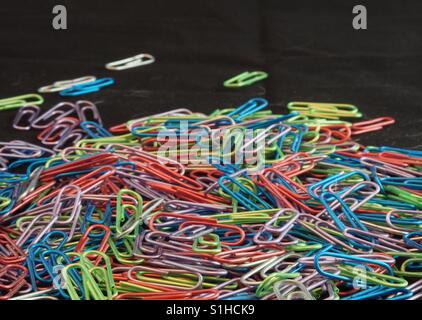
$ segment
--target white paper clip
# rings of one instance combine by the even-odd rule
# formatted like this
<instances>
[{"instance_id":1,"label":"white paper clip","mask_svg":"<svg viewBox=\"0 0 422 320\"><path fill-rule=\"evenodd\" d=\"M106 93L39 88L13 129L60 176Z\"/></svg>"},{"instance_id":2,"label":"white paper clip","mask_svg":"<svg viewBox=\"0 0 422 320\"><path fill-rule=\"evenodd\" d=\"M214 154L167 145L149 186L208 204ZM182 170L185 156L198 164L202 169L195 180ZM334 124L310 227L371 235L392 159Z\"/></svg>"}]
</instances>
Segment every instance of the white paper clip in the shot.
<instances>
[{"instance_id":1,"label":"white paper clip","mask_svg":"<svg viewBox=\"0 0 422 320\"><path fill-rule=\"evenodd\" d=\"M42 87L38 89L38 92L43 93L49 93L56 92L71 88L72 87L76 85L87 83L91 82L96 80L96 77L92 76L86 76L84 77L76 78L76 79L57 81L50 85Z\"/></svg>"},{"instance_id":2,"label":"white paper clip","mask_svg":"<svg viewBox=\"0 0 422 320\"><path fill-rule=\"evenodd\" d=\"M155 62L155 58L151 55L149 54L144 53L128 58L113 62L106 64L106 69L118 71L132 68L149 64Z\"/></svg>"}]
</instances>

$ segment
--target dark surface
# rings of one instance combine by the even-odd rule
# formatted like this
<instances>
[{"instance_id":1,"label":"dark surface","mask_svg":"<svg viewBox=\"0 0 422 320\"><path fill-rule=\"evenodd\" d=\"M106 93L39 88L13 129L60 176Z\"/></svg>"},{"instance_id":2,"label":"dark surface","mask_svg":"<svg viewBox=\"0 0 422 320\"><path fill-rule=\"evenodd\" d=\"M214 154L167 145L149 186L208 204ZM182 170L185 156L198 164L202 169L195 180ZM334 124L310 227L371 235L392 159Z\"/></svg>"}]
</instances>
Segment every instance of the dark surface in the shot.
<instances>
[{"instance_id":1,"label":"dark surface","mask_svg":"<svg viewBox=\"0 0 422 320\"><path fill-rule=\"evenodd\" d=\"M421 148L422 98L422 1L326 1L272 1L244 0L238 1L218 0L208 1L80 0L66 1L34 0L3 2L0 8L0 98L7 97L36 91L41 86L57 81L91 74L98 77L111 76L116 80L116 84L97 93L81 97L97 103L106 125L113 125L132 118L180 107L187 107L197 111L208 112L219 107L234 107L255 96L265 96L274 112L284 113L286 104L292 100L353 103L368 117L391 115L397 119L397 123L381 132L370 134L360 141L369 144ZM134 55L143 52L154 54L157 61L153 65L117 72L108 71L104 67L105 63ZM221 85L224 80L246 70L263 70L269 73L269 79L247 88L227 89ZM35 133L15 131L10 127L16 111L2 111L0 115L0 140L21 139L32 139ZM51 27L52 9L55 4L65 4L68 10L68 30L58 32ZM352 7L357 4L366 4L368 11L368 31L357 31L352 28ZM44 94L47 108L62 100L57 94Z\"/></svg>"}]
</instances>

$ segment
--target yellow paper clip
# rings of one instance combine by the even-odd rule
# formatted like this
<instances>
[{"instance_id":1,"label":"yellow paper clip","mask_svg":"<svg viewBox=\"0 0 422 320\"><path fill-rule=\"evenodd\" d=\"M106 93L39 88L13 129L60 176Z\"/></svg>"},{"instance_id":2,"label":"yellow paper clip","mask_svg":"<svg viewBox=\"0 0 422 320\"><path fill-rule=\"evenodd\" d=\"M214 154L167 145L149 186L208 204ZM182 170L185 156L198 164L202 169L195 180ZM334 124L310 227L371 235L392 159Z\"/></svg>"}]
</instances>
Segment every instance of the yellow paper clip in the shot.
<instances>
[{"instance_id":1,"label":"yellow paper clip","mask_svg":"<svg viewBox=\"0 0 422 320\"><path fill-rule=\"evenodd\" d=\"M330 119L351 118L356 118L363 117L356 106L350 104L330 103L304 102L290 102L287 107L291 111L295 111L303 115L310 117Z\"/></svg>"}]
</instances>

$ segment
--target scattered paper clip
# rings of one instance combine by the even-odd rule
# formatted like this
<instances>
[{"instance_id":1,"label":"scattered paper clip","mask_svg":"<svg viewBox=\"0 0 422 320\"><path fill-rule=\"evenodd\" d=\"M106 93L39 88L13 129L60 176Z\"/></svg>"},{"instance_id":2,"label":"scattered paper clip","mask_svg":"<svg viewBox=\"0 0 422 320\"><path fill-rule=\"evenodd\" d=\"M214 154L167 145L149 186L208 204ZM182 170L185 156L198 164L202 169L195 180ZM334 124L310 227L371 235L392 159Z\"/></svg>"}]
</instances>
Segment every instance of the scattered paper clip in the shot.
<instances>
[{"instance_id":1,"label":"scattered paper clip","mask_svg":"<svg viewBox=\"0 0 422 320\"><path fill-rule=\"evenodd\" d=\"M151 64L155 62L155 58L151 54L143 53L138 55L120 60L113 62L107 63L105 67L110 70L117 71L124 70L141 66Z\"/></svg>"},{"instance_id":2,"label":"scattered paper clip","mask_svg":"<svg viewBox=\"0 0 422 320\"><path fill-rule=\"evenodd\" d=\"M291 111L295 111L303 115L311 117L331 119L348 118L358 118L363 116L358 110L356 106L350 104L328 103L306 102L290 102L287 107Z\"/></svg>"},{"instance_id":3,"label":"scattered paper clip","mask_svg":"<svg viewBox=\"0 0 422 320\"><path fill-rule=\"evenodd\" d=\"M76 85L92 82L96 80L96 77L92 76L87 76L83 77L77 78L76 79L57 81L50 85L45 86L38 89L38 92L43 93L50 93L62 91L66 89L68 89Z\"/></svg>"},{"instance_id":4,"label":"scattered paper clip","mask_svg":"<svg viewBox=\"0 0 422 320\"><path fill-rule=\"evenodd\" d=\"M352 133L352 135L357 135L369 132L380 130L385 126L390 125L395 123L395 122L394 118L390 117L381 117L379 118L373 119L365 121L357 122L353 123L351 127Z\"/></svg>"},{"instance_id":5,"label":"scattered paper clip","mask_svg":"<svg viewBox=\"0 0 422 320\"><path fill-rule=\"evenodd\" d=\"M267 78L268 76L269 75L265 72L261 71L254 71L252 72L246 71L229 79L225 81L224 82L224 86L230 88L236 88L250 85L254 83Z\"/></svg>"},{"instance_id":6,"label":"scattered paper clip","mask_svg":"<svg viewBox=\"0 0 422 320\"><path fill-rule=\"evenodd\" d=\"M37 94L25 94L27 95L23 95L9 98L0 99L0 111L14 109L29 105L40 105L44 103L44 101L43 97Z\"/></svg>"},{"instance_id":7,"label":"scattered paper clip","mask_svg":"<svg viewBox=\"0 0 422 320\"><path fill-rule=\"evenodd\" d=\"M65 97L68 96L77 96L89 93L97 92L98 91L102 88L114 84L114 80L111 78L102 78L94 81L82 83L83 84L74 85L71 87L67 89L60 91L60 95Z\"/></svg>"},{"instance_id":8,"label":"scattered paper clip","mask_svg":"<svg viewBox=\"0 0 422 320\"><path fill-rule=\"evenodd\" d=\"M31 127L32 122L37 118L40 112L41 111L39 107L34 105L27 105L29 106L25 106L21 107L15 117L13 124L13 128L17 129L18 130L29 130ZM22 123L25 119L26 116L26 120L27 124Z\"/></svg>"}]
</instances>

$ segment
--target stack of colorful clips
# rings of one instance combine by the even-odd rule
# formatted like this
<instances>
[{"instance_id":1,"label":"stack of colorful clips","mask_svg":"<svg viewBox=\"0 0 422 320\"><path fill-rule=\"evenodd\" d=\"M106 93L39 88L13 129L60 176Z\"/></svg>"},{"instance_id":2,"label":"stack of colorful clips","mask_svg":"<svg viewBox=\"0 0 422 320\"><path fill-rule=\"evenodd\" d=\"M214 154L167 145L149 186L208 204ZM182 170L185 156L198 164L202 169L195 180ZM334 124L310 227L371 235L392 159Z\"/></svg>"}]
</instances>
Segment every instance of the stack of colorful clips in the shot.
<instances>
[{"instance_id":1,"label":"stack of colorful clips","mask_svg":"<svg viewBox=\"0 0 422 320\"><path fill-rule=\"evenodd\" d=\"M387 117L353 123L349 120L362 116L355 106L348 105L295 102L289 104L290 114L275 114L267 109L268 101L256 97L236 108L218 109L208 116L184 108L137 119L106 129L94 104L88 101L64 102L42 113L36 106L19 109L14 125L17 130L36 130L42 147L17 140L0 143L0 299L50 299L97 300L136 299L300 300L421 299L422 292L422 152L390 147L365 147L353 140L354 136L381 129L395 120ZM15 106L15 102L5 101L5 107Z\"/></svg>"}]
</instances>

